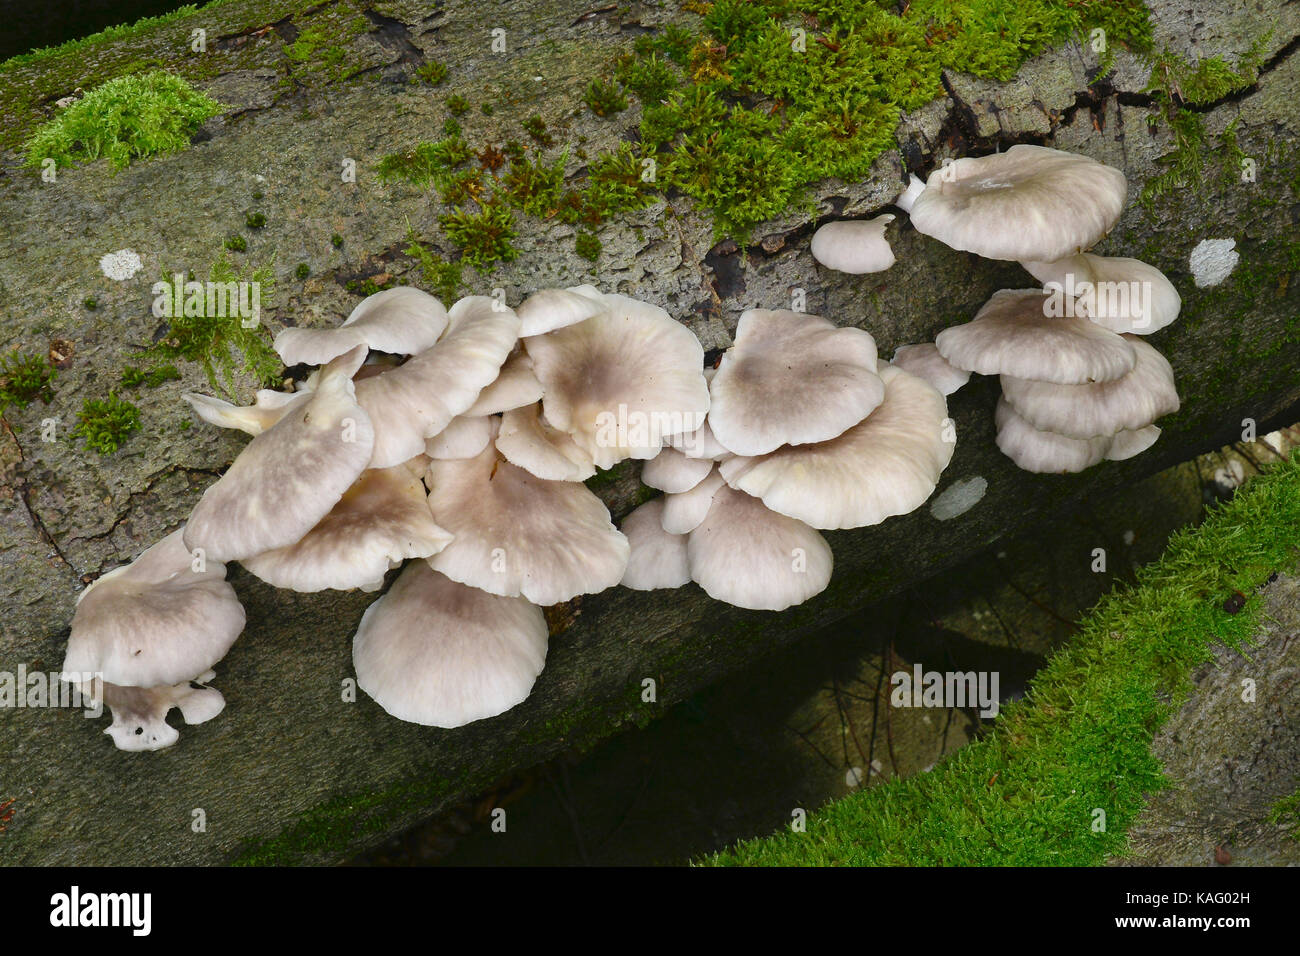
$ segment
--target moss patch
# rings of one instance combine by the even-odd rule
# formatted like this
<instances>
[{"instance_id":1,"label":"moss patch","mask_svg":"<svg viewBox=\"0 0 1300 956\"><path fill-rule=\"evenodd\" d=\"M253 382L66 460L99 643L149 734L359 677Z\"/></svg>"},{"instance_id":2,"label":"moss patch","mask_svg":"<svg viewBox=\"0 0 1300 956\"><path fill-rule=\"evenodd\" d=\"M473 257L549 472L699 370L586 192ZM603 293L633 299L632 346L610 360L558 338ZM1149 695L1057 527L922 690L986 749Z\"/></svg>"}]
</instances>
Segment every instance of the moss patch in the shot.
<instances>
[{"instance_id":1,"label":"moss patch","mask_svg":"<svg viewBox=\"0 0 1300 956\"><path fill-rule=\"evenodd\" d=\"M1241 489L1231 502L1210 514L1200 528L1175 535L1161 560L1139 572L1137 587L1108 594L1082 621L1078 635L1035 677L1025 700L1005 706L992 734L966 747L931 772L870 788L809 815L805 833L786 832L747 842L705 861L714 865L1096 865L1126 849L1126 830L1144 806L1146 794L1164 785L1163 774L1150 749L1155 733L1187 692L1191 671L1211 659L1216 643L1243 648L1256 630L1261 604L1256 590L1276 570L1294 565L1298 552L1293 528L1300 526L1300 454ZM1248 596L1244 604L1226 600L1236 593Z\"/></svg>"},{"instance_id":2,"label":"moss patch","mask_svg":"<svg viewBox=\"0 0 1300 956\"><path fill-rule=\"evenodd\" d=\"M78 417L78 422L73 431L73 435L81 437L87 447L105 455L115 452L127 438L141 428L139 408L111 393L105 400L87 399Z\"/></svg>"},{"instance_id":3,"label":"moss patch","mask_svg":"<svg viewBox=\"0 0 1300 956\"><path fill-rule=\"evenodd\" d=\"M22 409L38 398L47 405L53 398L52 384L58 372L44 355L14 353L0 357L0 415L11 405Z\"/></svg>"},{"instance_id":4,"label":"moss patch","mask_svg":"<svg viewBox=\"0 0 1300 956\"><path fill-rule=\"evenodd\" d=\"M125 76L110 80L63 109L56 117L38 130L26 144L26 166L38 169L51 158L59 168L107 157L114 169L120 169L138 159L187 149L192 135L204 121L221 112L223 106L179 77L158 69L142 74Z\"/></svg>"}]
</instances>

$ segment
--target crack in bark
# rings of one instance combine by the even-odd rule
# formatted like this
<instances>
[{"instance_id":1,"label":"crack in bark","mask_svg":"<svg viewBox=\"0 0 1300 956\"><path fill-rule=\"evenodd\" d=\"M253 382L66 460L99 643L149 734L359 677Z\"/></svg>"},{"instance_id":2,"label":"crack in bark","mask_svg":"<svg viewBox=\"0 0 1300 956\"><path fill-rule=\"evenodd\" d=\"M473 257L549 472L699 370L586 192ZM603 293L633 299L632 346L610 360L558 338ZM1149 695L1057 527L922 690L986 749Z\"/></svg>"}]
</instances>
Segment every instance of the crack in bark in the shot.
<instances>
[{"instance_id":1,"label":"crack in bark","mask_svg":"<svg viewBox=\"0 0 1300 956\"><path fill-rule=\"evenodd\" d=\"M53 536L45 525L43 520L31 504L30 489L25 475L15 471L14 478L15 490L27 514L33 528L41 539L50 546L59 560L74 576L78 576L78 572L68 559ZM0 425L11 440L18 454L19 463L24 465L27 461L25 453L11 425L0 417Z\"/></svg>"}]
</instances>

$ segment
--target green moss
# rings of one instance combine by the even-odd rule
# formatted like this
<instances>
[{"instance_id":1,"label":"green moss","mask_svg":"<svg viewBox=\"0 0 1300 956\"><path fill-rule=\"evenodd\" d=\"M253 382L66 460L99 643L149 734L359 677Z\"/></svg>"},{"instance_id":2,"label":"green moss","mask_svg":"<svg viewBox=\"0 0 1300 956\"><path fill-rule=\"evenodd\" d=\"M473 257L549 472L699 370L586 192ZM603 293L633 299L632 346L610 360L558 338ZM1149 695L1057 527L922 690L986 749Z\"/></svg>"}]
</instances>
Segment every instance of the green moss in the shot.
<instances>
[{"instance_id":1,"label":"green moss","mask_svg":"<svg viewBox=\"0 0 1300 956\"><path fill-rule=\"evenodd\" d=\"M104 455L115 453L129 435L141 429L139 410L132 404L121 399L114 393L110 393L109 397L103 400L87 399L84 403L72 435L83 438L86 447Z\"/></svg>"},{"instance_id":2,"label":"green moss","mask_svg":"<svg viewBox=\"0 0 1300 956\"><path fill-rule=\"evenodd\" d=\"M631 144L621 142L617 150L600 155L589 165L586 186L582 193L585 220L597 224L613 212L628 212L648 205L654 199L650 184L643 179L642 158Z\"/></svg>"},{"instance_id":3,"label":"green moss","mask_svg":"<svg viewBox=\"0 0 1300 956\"><path fill-rule=\"evenodd\" d=\"M503 203L490 202L474 211L469 209L456 209L440 218L440 224L447 235L461 250L461 260L474 267L481 273L489 271L500 261L510 261L516 258L518 253L511 243L516 234L512 212Z\"/></svg>"},{"instance_id":4,"label":"green moss","mask_svg":"<svg viewBox=\"0 0 1300 956\"><path fill-rule=\"evenodd\" d=\"M53 382L58 373L46 356L34 353L26 354L15 352L0 358L0 415L11 405L24 410L33 400L38 399L48 405L53 398Z\"/></svg>"},{"instance_id":5,"label":"green moss","mask_svg":"<svg viewBox=\"0 0 1300 956\"><path fill-rule=\"evenodd\" d=\"M181 78L161 70L120 77L101 85L67 107L35 133L25 145L27 167L39 169L44 161L51 158L59 168L106 157L114 169L122 169L135 160L186 149L199 125L222 110L223 106Z\"/></svg>"},{"instance_id":6,"label":"green moss","mask_svg":"<svg viewBox=\"0 0 1300 956\"><path fill-rule=\"evenodd\" d=\"M1287 826L1290 837L1294 840L1300 841L1300 789L1285 797L1276 802L1271 809L1267 819L1271 824Z\"/></svg>"},{"instance_id":7,"label":"green moss","mask_svg":"<svg viewBox=\"0 0 1300 956\"><path fill-rule=\"evenodd\" d=\"M374 277L367 277L362 279L352 279L345 282L344 287L349 291L364 297L368 297L391 288L398 284L397 280L392 278L386 279L382 282L377 282Z\"/></svg>"},{"instance_id":8,"label":"green moss","mask_svg":"<svg viewBox=\"0 0 1300 956\"><path fill-rule=\"evenodd\" d=\"M584 100L589 109L596 115L600 117L609 117L626 109L628 105L627 99L617 84L606 81L600 78L595 78L590 82L584 94Z\"/></svg>"},{"instance_id":9,"label":"green moss","mask_svg":"<svg viewBox=\"0 0 1300 956\"><path fill-rule=\"evenodd\" d=\"M1122 43L1142 52L1151 49L1149 15L1140 0L1082 3L1071 0L917 0L901 5L843 0L719 0L697 7L704 13L696 31L677 28L637 39L632 52L614 60L615 78L642 101L641 140L647 150L660 152L661 189L679 189L714 214L716 233L744 236L752 226L799 203L807 185L830 177L860 179L880 154L895 147L895 133L902 111L916 109L943 93L941 74L946 67L1001 80L1009 79L1026 59L1065 40L1104 28L1109 48Z\"/></svg>"},{"instance_id":10,"label":"green moss","mask_svg":"<svg viewBox=\"0 0 1300 956\"><path fill-rule=\"evenodd\" d=\"M534 114L527 119L522 125L523 130L537 143L544 148L548 148L554 145L555 141L548 129L546 124L540 115Z\"/></svg>"},{"instance_id":11,"label":"green moss","mask_svg":"<svg viewBox=\"0 0 1300 956\"><path fill-rule=\"evenodd\" d=\"M565 193L565 181L564 172L567 156L567 150L557 160L548 164L539 159L532 161L524 158L513 161L503 183L505 194L512 205L529 214L542 218L553 216L559 209Z\"/></svg>"},{"instance_id":12,"label":"green moss","mask_svg":"<svg viewBox=\"0 0 1300 956\"><path fill-rule=\"evenodd\" d=\"M295 269L295 277L300 281L305 280L310 276L311 272L309 264L304 262L299 264Z\"/></svg>"},{"instance_id":13,"label":"green moss","mask_svg":"<svg viewBox=\"0 0 1300 956\"><path fill-rule=\"evenodd\" d=\"M460 137L462 133L462 125L453 117L449 117L443 122L442 130L444 137Z\"/></svg>"},{"instance_id":14,"label":"green moss","mask_svg":"<svg viewBox=\"0 0 1300 956\"><path fill-rule=\"evenodd\" d=\"M435 254L419 241L418 237L408 224L408 245L404 252L417 260L423 279L430 292L444 302L449 303L458 298L460 289L463 284L463 266L459 263L447 262Z\"/></svg>"},{"instance_id":15,"label":"green moss","mask_svg":"<svg viewBox=\"0 0 1300 956\"><path fill-rule=\"evenodd\" d=\"M129 366L121 373L120 384L125 388L136 388L142 385L149 388L155 388L167 381L181 379L180 371L173 365L165 364L146 369L141 369L134 366Z\"/></svg>"},{"instance_id":16,"label":"green moss","mask_svg":"<svg viewBox=\"0 0 1300 956\"><path fill-rule=\"evenodd\" d=\"M342 247L344 243L344 239L341 234L336 233L331 236L331 243L334 248L338 249Z\"/></svg>"},{"instance_id":17,"label":"green moss","mask_svg":"<svg viewBox=\"0 0 1300 956\"><path fill-rule=\"evenodd\" d=\"M1257 79L1269 34L1257 40L1234 68L1218 56L1192 63L1167 49L1153 55L1151 73L1145 92L1150 93L1159 113L1149 121L1155 126L1162 122L1173 135L1173 149L1157 161L1163 170L1145 183L1138 200L1149 210L1161 199L1180 189L1199 190L1205 185L1206 168L1218 163L1220 178L1237 176L1242 154L1235 141L1235 121L1218 138L1217 147L1210 144L1202 114L1185 107L1208 104L1249 86Z\"/></svg>"},{"instance_id":18,"label":"green moss","mask_svg":"<svg viewBox=\"0 0 1300 956\"><path fill-rule=\"evenodd\" d=\"M350 4L345 2L321 11L304 23L293 43L284 44L283 50L287 66L285 81L290 85L318 86L325 83L338 82L354 75L362 67L350 46L350 41L369 30L370 24L366 17Z\"/></svg>"},{"instance_id":19,"label":"green moss","mask_svg":"<svg viewBox=\"0 0 1300 956\"><path fill-rule=\"evenodd\" d=\"M98 308L98 303L96 298L92 296L84 298L82 306L88 310L93 311Z\"/></svg>"},{"instance_id":20,"label":"green moss","mask_svg":"<svg viewBox=\"0 0 1300 956\"><path fill-rule=\"evenodd\" d=\"M247 248L247 241L242 235L232 234L223 241L223 247L228 250L238 252L244 252Z\"/></svg>"},{"instance_id":21,"label":"green moss","mask_svg":"<svg viewBox=\"0 0 1300 956\"><path fill-rule=\"evenodd\" d=\"M447 107L454 117L462 115L469 110L469 102L462 96L457 94L450 97L446 100Z\"/></svg>"},{"instance_id":22,"label":"green moss","mask_svg":"<svg viewBox=\"0 0 1300 956\"><path fill-rule=\"evenodd\" d=\"M575 250L578 255L593 262L597 261L602 251L602 243L593 232L579 231L575 238Z\"/></svg>"},{"instance_id":23,"label":"green moss","mask_svg":"<svg viewBox=\"0 0 1300 956\"><path fill-rule=\"evenodd\" d=\"M147 355L160 362L182 360L196 362L202 367L212 387L234 395L239 375L250 376L259 387L278 383L283 365L269 343L270 335L259 321L255 327L245 328L240 316L231 308L209 310L207 297L199 297L192 315L172 315L166 336L149 349ZM211 266L208 281L221 284L244 282L258 283L261 309L268 309L274 292L274 279L271 266L238 270L223 256Z\"/></svg>"},{"instance_id":24,"label":"green moss","mask_svg":"<svg viewBox=\"0 0 1300 956\"><path fill-rule=\"evenodd\" d=\"M259 229L264 228L266 222L265 215L260 212L250 212L246 214L246 227L250 229Z\"/></svg>"},{"instance_id":25,"label":"green moss","mask_svg":"<svg viewBox=\"0 0 1300 956\"><path fill-rule=\"evenodd\" d=\"M1212 659L1215 644L1244 648L1257 629L1262 603L1256 589L1275 571L1293 566L1298 556L1294 528L1300 524L1300 454L1289 461L1240 489L1230 503L1212 512L1199 528L1174 535L1162 559L1139 572L1137 586L1108 594L1082 621L1078 633L1035 677L1025 700L1004 706L994 730L926 773L867 789L809 815L806 833L785 832L744 843L706 861L716 865L1097 865L1126 849L1126 830L1145 806L1145 796L1166 783L1150 747L1155 734L1185 696L1193 670ZM1243 609L1224 603L1235 591L1249 596ZM1093 830L1096 808L1106 812L1105 831Z\"/></svg>"},{"instance_id":26,"label":"green moss","mask_svg":"<svg viewBox=\"0 0 1300 956\"><path fill-rule=\"evenodd\" d=\"M480 108L481 113L485 116L490 116L494 115L494 108L492 104L484 101Z\"/></svg>"},{"instance_id":27,"label":"green moss","mask_svg":"<svg viewBox=\"0 0 1300 956\"><path fill-rule=\"evenodd\" d=\"M431 85L438 85L446 78L448 71L446 64L436 61L431 61L422 65L415 70L415 77Z\"/></svg>"},{"instance_id":28,"label":"green moss","mask_svg":"<svg viewBox=\"0 0 1300 956\"><path fill-rule=\"evenodd\" d=\"M421 187L440 184L455 167L467 161L472 154L467 144L458 136L450 136L435 142L424 142L407 151L383 156L377 166L377 174L381 181L401 179Z\"/></svg>"}]
</instances>

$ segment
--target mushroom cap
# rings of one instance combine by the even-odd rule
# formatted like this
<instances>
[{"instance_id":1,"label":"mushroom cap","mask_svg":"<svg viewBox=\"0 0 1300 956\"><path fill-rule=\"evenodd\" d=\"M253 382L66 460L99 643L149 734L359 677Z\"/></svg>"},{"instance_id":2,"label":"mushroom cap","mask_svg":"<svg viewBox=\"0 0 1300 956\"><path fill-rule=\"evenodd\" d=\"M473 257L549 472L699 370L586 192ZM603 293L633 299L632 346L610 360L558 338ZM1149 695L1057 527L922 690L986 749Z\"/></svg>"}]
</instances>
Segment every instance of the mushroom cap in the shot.
<instances>
[{"instance_id":1,"label":"mushroom cap","mask_svg":"<svg viewBox=\"0 0 1300 956\"><path fill-rule=\"evenodd\" d=\"M1033 145L1015 145L1005 152L982 157L957 159L932 174L909 212L915 228L955 249L972 252L990 259L1054 261L1090 248L1112 228L1123 210L1127 184L1123 172L1081 155Z\"/></svg>"},{"instance_id":2,"label":"mushroom cap","mask_svg":"<svg viewBox=\"0 0 1300 956\"><path fill-rule=\"evenodd\" d=\"M1140 429L1120 431L1114 435L1111 445L1105 456L1107 461L1120 461L1135 457L1152 447L1158 439L1161 433L1161 429L1153 424Z\"/></svg>"},{"instance_id":3,"label":"mushroom cap","mask_svg":"<svg viewBox=\"0 0 1300 956\"><path fill-rule=\"evenodd\" d=\"M1000 398L996 409L997 445L1020 469L1036 473L1055 474L1080 472L1102 461L1112 444L1112 436L1107 435L1084 439L1076 439L1037 429L1017 413L1005 398Z\"/></svg>"},{"instance_id":4,"label":"mushroom cap","mask_svg":"<svg viewBox=\"0 0 1300 956\"><path fill-rule=\"evenodd\" d=\"M196 414L206 422L225 428L234 428L253 436L257 436L278 422L294 404L306 400L309 392L286 392L264 389L256 392L254 406L238 406L218 398L192 393L182 393L181 398L191 405Z\"/></svg>"},{"instance_id":5,"label":"mushroom cap","mask_svg":"<svg viewBox=\"0 0 1300 956\"><path fill-rule=\"evenodd\" d=\"M543 408L547 422L567 433L604 470L628 458L653 458L669 436L697 429L709 409L709 389L702 373L703 348L692 332L662 309L618 294L603 295L606 310L581 322L524 340L525 346L544 389Z\"/></svg>"},{"instance_id":6,"label":"mushroom cap","mask_svg":"<svg viewBox=\"0 0 1300 956\"><path fill-rule=\"evenodd\" d=\"M225 581L225 564L208 558L196 572L194 556L184 543L181 528L151 546L130 564L106 573L84 590L78 599L62 670L71 680L85 674L101 674L104 680L121 686L148 687L180 684L207 670L224 657L245 626L245 613L233 588Z\"/></svg>"},{"instance_id":7,"label":"mushroom cap","mask_svg":"<svg viewBox=\"0 0 1300 956\"><path fill-rule=\"evenodd\" d=\"M1079 296L1082 309L1090 320L1114 332L1147 335L1166 327L1176 319L1181 309L1181 298L1170 280L1153 266L1134 258L1096 256L1090 253L1083 253L1053 262L1021 262L1023 268L1046 286L1053 284L1068 294Z\"/></svg>"},{"instance_id":8,"label":"mushroom cap","mask_svg":"<svg viewBox=\"0 0 1300 956\"><path fill-rule=\"evenodd\" d=\"M327 364L314 392L270 429L252 439L224 475L204 493L183 533L187 548L203 548L209 561L240 560L295 543L320 522L364 470L370 460L375 437L370 418L357 402L351 377L365 352L364 345Z\"/></svg>"},{"instance_id":9,"label":"mushroom cap","mask_svg":"<svg viewBox=\"0 0 1300 956\"><path fill-rule=\"evenodd\" d=\"M431 461L428 471L429 503L435 520L455 536L449 546L429 559L430 566L456 581L499 595L522 596L539 605L553 605L584 593L595 593L619 583L627 566L629 548L626 538L614 527L603 502L579 482L543 480L501 459L493 446L471 459L455 461Z\"/></svg>"},{"instance_id":10,"label":"mushroom cap","mask_svg":"<svg viewBox=\"0 0 1300 956\"><path fill-rule=\"evenodd\" d=\"M945 427L949 422L945 398L927 382L900 369L882 363L879 372L885 387L884 401L870 416L835 439L817 444L785 447L761 457L727 459L718 467L727 484L762 500L768 508L823 529L853 528L877 524L891 516L912 512L930 496L953 454L955 443L944 438Z\"/></svg>"},{"instance_id":11,"label":"mushroom cap","mask_svg":"<svg viewBox=\"0 0 1300 956\"><path fill-rule=\"evenodd\" d=\"M687 536L667 533L662 526L664 498L654 498L638 507L623 519L621 530L629 541L630 556L627 568L620 584L634 590L672 589L683 586L691 581L687 555Z\"/></svg>"},{"instance_id":12,"label":"mushroom cap","mask_svg":"<svg viewBox=\"0 0 1300 956\"><path fill-rule=\"evenodd\" d=\"M452 419L444 430L426 440L425 453L429 458L442 459L461 459L475 457L494 439L497 420L488 415L472 416L465 414Z\"/></svg>"},{"instance_id":13,"label":"mushroom cap","mask_svg":"<svg viewBox=\"0 0 1300 956\"><path fill-rule=\"evenodd\" d=\"M972 372L957 368L943 358L935 344L928 342L901 346L895 352L890 364L926 381L946 397L956 392L968 382Z\"/></svg>"},{"instance_id":14,"label":"mushroom cap","mask_svg":"<svg viewBox=\"0 0 1300 956\"><path fill-rule=\"evenodd\" d=\"M375 446L371 467L388 468L423 452L426 440L444 430L454 417L467 413L483 389L495 381L517 340L519 321L515 313L490 297L476 296L460 299L448 313L448 329L434 346L389 371L356 382L357 400L370 414L375 426Z\"/></svg>"},{"instance_id":15,"label":"mushroom cap","mask_svg":"<svg viewBox=\"0 0 1300 956\"><path fill-rule=\"evenodd\" d=\"M1074 438L1084 439L1144 428L1162 416L1178 411L1180 403L1171 366L1162 354L1139 337L1125 335L1134 349L1136 364L1128 374L1110 381L1073 385L1061 385L1003 375L1000 381L1006 401L1035 429Z\"/></svg>"},{"instance_id":16,"label":"mushroom cap","mask_svg":"<svg viewBox=\"0 0 1300 956\"><path fill-rule=\"evenodd\" d=\"M897 218L889 213L870 220L848 220L829 222L817 229L811 240L810 251L816 261L833 270L850 274L863 274L881 272L891 267L896 260L885 234L886 226Z\"/></svg>"},{"instance_id":17,"label":"mushroom cap","mask_svg":"<svg viewBox=\"0 0 1300 956\"><path fill-rule=\"evenodd\" d=\"M543 479L559 481L584 481L596 474L596 467L590 454L578 446L568 433L553 428L542 419L540 403L506 411L502 417L499 432L496 438L496 448L509 462Z\"/></svg>"},{"instance_id":18,"label":"mushroom cap","mask_svg":"<svg viewBox=\"0 0 1300 956\"><path fill-rule=\"evenodd\" d=\"M113 718L105 733L111 736L117 749L135 752L160 750L172 746L179 738L179 732L164 719L172 708L179 708L185 723L189 725L204 723L221 713L225 705L224 696L214 688L204 685L216 675L210 670L192 679L171 686L153 687L133 687L117 685L106 681L75 682L92 698L100 700L110 708Z\"/></svg>"},{"instance_id":19,"label":"mushroom cap","mask_svg":"<svg viewBox=\"0 0 1300 956\"><path fill-rule=\"evenodd\" d=\"M501 413L541 401L543 388L533 372L531 361L522 347L517 346L503 365L497 378L482 390L473 404L464 414L468 416L481 416Z\"/></svg>"},{"instance_id":20,"label":"mushroom cap","mask_svg":"<svg viewBox=\"0 0 1300 956\"><path fill-rule=\"evenodd\" d=\"M643 483L652 488L670 493L684 493L697 485L712 472L713 464L709 459L689 458L682 452L667 446L657 455L645 463L642 470L641 479Z\"/></svg>"},{"instance_id":21,"label":"mushroom cap","mask_svg":"<svg viewBox=\"0 0 1300 956\"><path fill-rule=\"evenodd\" d=\"M604 296L594 287L587 284L564 289L548 288L538 290L522 302L516 309L522 323L520 337L531 337L581 322L606 310Z\"/></svg>"},{"instance_id":22,"label":"mushroom cap","mask_svg":"<svg viewBox=\"0 0 1300 956\"><path fill-rule=\"evenodd\" d=\"M446 547L453 537L433 520L421 480L402 464L390 469L365 470L320 523L294 544L242 560L244 568L273 586L301 592L316 592L327 589L377 589L387 572L409 558L427 558Z\"/></svg>"},{"instance_id":23,"label":"mushroom cap","mask_svg":"<svg viewBox=\"0 0 1300 956\"><path fill-rule=\"evenodd\" d=\"M692 577L712 598L747 609L780 611L805 601L824 590L830 580L833 564L832 551L823 537L805 523L769 510L757 499L724 485L718 490L702 523L688 535L687 552Z\"/></svg>"},{"instance_id":24,"label":"mushroom cap","mask_svg":"<svg viewBox=\"0 0 1300 956\"><path fill-rule=\"evenodd\" d=\"M366 297L353 310L341 326L323 329L293 327L284 329L275 336L274 347L288 367L300 364L322 365L360 345L378 351L408 355L424 351L434 344L447 326L448 314L442 303L430 294L411 287L397 286Z\"/></svg>"},{"instance_id":25,"label":"mushroom cap","mask_svg":"<svg viewBox=\"0 0 1300 956\"><path fill-rule=\"evenodd\" d=\"M1136 358L1130 341L1080 316L1052 316L1044 313L1050 295L1039 290L1002 290L994 294L970 322L940 331L934 343L944 359L957 368L988 375L1005 375L1060 384L1081 384L1114 380L1132 371Z\"/></svg>"},{"instance_id":26,"label":"mushroom cap","mask_svg":"<svg viewBox=\"0 0 1300 956\"><path fill-rule=\"evenodd\" d=\"M680 493L671 493L663 496L664 506L661 516L661 522L664 530L671 534L684 535L695 529L705 519L715 494L725 484L721 475L715 467L704 479L687 491Z\"/></svg>"},{"instance_id":27,"label":"mushroom cap","mask_svg":"<svg viewBox=\"0 0 1300 956\"><path fill-rule=\"evenodd\" d=\"M765 454L781 446L822 442L836 437L869 415L882 401L885 389L877 373L876 343L870 334L857 328L839 328L824 318L790 310L752 310L742 313L733 346L724 355L710 385L711 403L707 420L718 443L735 454L751 456Z\"/></svg>"},{"instance_id":28,"label":"mushroom cap","mask_svg":"<svg viewBox=\"0 0 1300 956\"><path fill-rule=\"evenodd\" d=\"M544 667L549 633L542 610L522 598L498 596L454 582L419 560L405 567L388 592L364 612L353 643L353 660L359 686L390 715L416 724L452 728L497 715L525 700Z\"/></svg>"}]
</instances>

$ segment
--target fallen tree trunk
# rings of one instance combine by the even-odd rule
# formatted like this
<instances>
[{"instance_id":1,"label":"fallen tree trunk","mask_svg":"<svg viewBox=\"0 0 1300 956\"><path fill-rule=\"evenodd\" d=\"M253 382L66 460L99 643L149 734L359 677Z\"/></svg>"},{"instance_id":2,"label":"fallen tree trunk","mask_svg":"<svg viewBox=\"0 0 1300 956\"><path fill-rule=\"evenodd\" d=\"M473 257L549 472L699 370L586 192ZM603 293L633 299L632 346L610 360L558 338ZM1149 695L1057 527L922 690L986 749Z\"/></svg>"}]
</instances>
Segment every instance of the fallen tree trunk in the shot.
<instances>
[{"instance_id":1,"label":"fallen tree trunk","mask_svg":"<svg viewBox=\"0 0 1300 956\"><path fill-rule=\"evenodd\" d=\"M1300 163L1291 147L1300 131L1300 7L1275 0L1249 15L1223 0L1193 14L1178 1L1152 4L1157 40L1184 56L1239 58L1259 40L1262 68L1253 86L1196 108L1210 136L1234 135L1233 173L1131 208L1098 252L1139 257L1165 271L1185 299L1181 319L1151 339L1172 361L1184 403L1152 452L1065 478L1019 472L993 445L996 381L978 380L949 400L960 440L939 490L979 475L989 490L970 512L940 521L926 508L870 529L828 534L837 562L830 588L816 599L782 614L747 612L711 602L697 587L647 594L615 589L554 610L549 660L530 700L501 717L447 732L396 722L365 697L347 700L351 636L371 595L279 593L234 567L230 576L248 611L247 631L217 671L228 709L212 723L185 729L176 748L152 754L119 753L80 712L50 708L7 712L0 752L0 805L12 799L0 852L6 863L188 863L336 861L518 769L644 721L744 662L953 565L1077 498L1097 495L1242 436L1295 417L1300 395ZM533 113L587 148L610 147L630 120L599 120L582 108L582 92L635 29L687 17L673 8L591 13L583 0L503 3L493 15L517 40L514 54L494 56L478 4L375 3L364 30L342 40L358 65L354 83L282 82L293 3L235 2L97 50L104 62L174 56L197 24L207 28L216 65L205 87L236 109L209 123L192 149L109 174L103 162L66 170L45 184L9 152L0 171L0 285L6 349L68 340L75 351L51 405L7 410L0 448L0 562L6 610L0 622L0 670L57 671L79 587L182 523L202 491L242 447L242 438L200 426L185 432L180 388L204 388L202 373L187 366L183 380L139 395L145 428L112 456L92 455L66 435L84 398L102 398L137 353L161 334L147 290L160 275L206 267L253 207L267 220L249 241L248 261L273 264L281 292L269 322L337 321L355 300L345 281L411 267L400 252L408 226L430 229L438 211L421 190L376 182L373 170L381 155L439 135L448 94L496 103L492 116L465 114L463 125L483 131L514 129ZM848 277L816 269L808 253L809 217L794 213L758 228L749 251L715 241L708 216L673 198L627 214L601 232L605 254L596 268L572 252L569 226L535 222L518 237L519 256L473 290L502 286L512 303L537 287L586 281L661 303L712 348L725 347L743 308L784 306L802 288L809 311L870 329L884 355L970 317L995 290L1027 285L1020 268L956 253L903 227L894 244L899 264L880 276ZM863 183L821 183L815 197L820 214L863 216L892 200L908 167L925 173L947 156L1028 141L1084 153L1125 170L1134 197L1177 145L1144 88L1148 68L1123 50L1106 81L1092 83L1095 54L1069 46L1032 59L1005 85L948 73L947 96L904 118L898 151L883 155ZM1200 287L1188 259L1202 239L1235 239L1239 264L1219 285ZM38 60L0 80L68 92L80 83ZM639 491L635 468L623 468L599 491L619 518ZM124 283L104 278L99 257L126 247L142 255L144 270ZM436 58L450 69L436 95L405 81L413 65ZM62 441L40 441L42 418L60 417ZM1253 160L1254 180L1235 175L1239 157ZM356 183L339 180L343 161L355 160ZM643 702L644 680L655 680L655 702ZM297 263L307 263L311 278L295 281Z\"/></svg>"}]
</instances>

